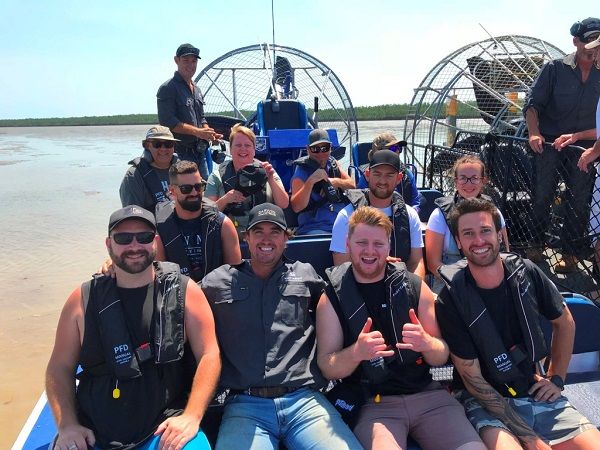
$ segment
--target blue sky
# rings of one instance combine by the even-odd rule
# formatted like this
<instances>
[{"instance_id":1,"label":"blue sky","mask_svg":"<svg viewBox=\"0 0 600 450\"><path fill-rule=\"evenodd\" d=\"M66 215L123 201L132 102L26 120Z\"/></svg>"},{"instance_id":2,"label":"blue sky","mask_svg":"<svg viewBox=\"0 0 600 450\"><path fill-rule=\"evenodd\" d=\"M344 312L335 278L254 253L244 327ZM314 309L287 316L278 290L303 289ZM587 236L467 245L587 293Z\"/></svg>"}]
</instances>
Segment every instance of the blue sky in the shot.
<instances>
[{"instance_id":1,"label":"blue sky","mask_svg":"<svg viewBox=\"0 0 600 450\"><path fill-rule=\"evenodd\" d=\"M199 69L230 50L248 45L272 41L271 18L271 0L236 1L232 0L192 1L118 0L85 1L65 0L0 0L1 27L0 32L0 118L59 117L156 112L155 96L158 86L172 75L175 68L172 57L179 43L191 42L202 50ZM501 0L496 2L463 0L430 0L410 2L399 0L275 0L276 43L301 49L324 62L335 72L346 88L355 106L410 102L413 92L430 69L442 58L458 48L488 37L479 22L493 35L518 34L541 38L569 53L573 47L568 31L572 23L594 14L597 9L590 0L576 2L545 0Z\"/></svg>"}]
</instances>

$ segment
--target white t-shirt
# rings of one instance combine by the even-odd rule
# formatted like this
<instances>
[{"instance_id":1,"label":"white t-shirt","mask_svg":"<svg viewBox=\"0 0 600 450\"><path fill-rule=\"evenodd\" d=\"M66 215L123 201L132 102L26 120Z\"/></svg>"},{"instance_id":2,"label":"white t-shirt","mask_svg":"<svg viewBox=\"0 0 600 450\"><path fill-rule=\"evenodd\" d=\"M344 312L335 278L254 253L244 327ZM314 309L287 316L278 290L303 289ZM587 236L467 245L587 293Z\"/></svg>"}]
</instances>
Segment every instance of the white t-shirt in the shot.
<instances>
[{"instance_id":1,"label":"white t-shirt","mask_svg":"<svg viewBox=\"0 0 600 450\"><path fill-rule=\"evenodd\" d=\"M460 254L440 208L436 208L431 214L427 225L427 229L444 236L443 254L445 255L449 253L454 254ZM502 213L498 210L500 214L502 229L506 226Z\"/></svg>"},{"instance_id":2,"label":"white t-shirt","mask_svg":"<svg viewBox=\"0 0 600 450\"><path fill-rule=\"evenodd\" d=\"M331 242L329 251L346 254L346 240L348 231L349 217L354 211L353 205L349 204L339 212L333 225ZM409 220L409 224L411 244L411 248L423 248L423 239L421 229L421 223L417 212L413 207L406 205ZM377 208L389 217L392 215L392 206L384 208Z\"/></svg>"}]
</instances>

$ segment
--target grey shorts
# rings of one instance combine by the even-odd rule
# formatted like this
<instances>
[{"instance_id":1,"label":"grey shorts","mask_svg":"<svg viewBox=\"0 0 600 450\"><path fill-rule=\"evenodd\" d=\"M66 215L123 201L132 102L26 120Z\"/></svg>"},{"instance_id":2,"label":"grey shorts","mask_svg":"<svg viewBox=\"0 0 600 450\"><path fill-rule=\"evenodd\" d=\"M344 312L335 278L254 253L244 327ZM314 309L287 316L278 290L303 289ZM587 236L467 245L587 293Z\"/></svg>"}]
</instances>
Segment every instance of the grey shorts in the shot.
<instances>
[{"instance_id":1,"label":"grey shorts","mask_svg":"<svg viewBox=\"0 0 600 450\"><path fill-rule=\"evenodd\" d=\"M569 440L589 429L593 429L596 427L569 403L566 397L562 396L555 402L536 401L530 398L505 398L511 407L536 433L542 439L551 445L555 445ZM496 427L510 431L506 425L483 408L480 403L465 390L454 393L456 397L463 405L468 419L479 433L483 427Z\"/></svg>"}]
</instances>

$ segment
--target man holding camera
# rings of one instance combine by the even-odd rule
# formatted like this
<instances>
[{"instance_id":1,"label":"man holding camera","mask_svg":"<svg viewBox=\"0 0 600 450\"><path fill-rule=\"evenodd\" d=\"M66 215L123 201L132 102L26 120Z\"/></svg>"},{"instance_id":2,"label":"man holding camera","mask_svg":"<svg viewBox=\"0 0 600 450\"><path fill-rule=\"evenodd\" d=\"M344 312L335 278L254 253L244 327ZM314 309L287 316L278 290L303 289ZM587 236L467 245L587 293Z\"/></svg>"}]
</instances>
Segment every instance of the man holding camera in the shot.
<instances>
[{"instance_id":1,"label":"man holding camera","mask_svg":"<svg viewBox=\"0 0 600 450\"><path fill-rule=\"evenodd\" d=\"M344 190L355 188L355 182L331 155L332 145L326 130L316 129L309 133L307 149L308 156L294 162L297 166L291 181L291 207L298 215L299 228L295 234L330 234L335 220L338 213L345 205L342 194Z\"/></svg>"},{"instance_id":2,"label":"man holding camera","mask_svg":"<svg viewBox=\"0 0 600 450\"><path fill-rule=\"evenodd\" d=\"M289 205L289 198L280 178L270 163L255 160L256 135L248 128L238 124L232 128L229 136L231 160L221 163L217 172L210 175L207 182L206 196L215 202L218 209L230 218L240 235L247 229L249 211L255 206L269 201L284 209Z\"/></svg>"}]
</instances>

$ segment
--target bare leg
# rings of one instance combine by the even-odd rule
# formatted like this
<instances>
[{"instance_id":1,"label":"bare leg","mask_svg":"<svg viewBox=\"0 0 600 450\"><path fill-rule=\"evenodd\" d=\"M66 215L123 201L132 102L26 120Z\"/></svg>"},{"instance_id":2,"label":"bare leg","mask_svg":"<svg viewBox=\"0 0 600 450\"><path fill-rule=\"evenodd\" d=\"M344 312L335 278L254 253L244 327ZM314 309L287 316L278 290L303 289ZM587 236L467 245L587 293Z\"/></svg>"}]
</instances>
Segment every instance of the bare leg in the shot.
<instances>
[{"instance_id":1,"label":"bare leg","mask_svg":"<svg viewBox=\"0 0 600 450\"><path fill-rule=\"evenodd\" d=\"M496 427L488 427L483 428L480 433L480 435L488 450L522 450L522 447L516 437L511 433L504 429Z\"/></svg>"},{"instance_id":2,"label":"bare leg","mask_svg":"<svg viewBox=\"0 0 600 450\"><path fill-rule=\"evenodd\" d=\"M600 442L600 431L597 429L590 429L578 435L574 438L564 442L552 446L552 450L594 450L599 448Z\"/></svg>"}]
</instances>

